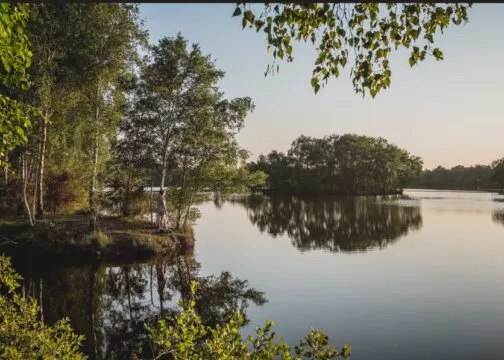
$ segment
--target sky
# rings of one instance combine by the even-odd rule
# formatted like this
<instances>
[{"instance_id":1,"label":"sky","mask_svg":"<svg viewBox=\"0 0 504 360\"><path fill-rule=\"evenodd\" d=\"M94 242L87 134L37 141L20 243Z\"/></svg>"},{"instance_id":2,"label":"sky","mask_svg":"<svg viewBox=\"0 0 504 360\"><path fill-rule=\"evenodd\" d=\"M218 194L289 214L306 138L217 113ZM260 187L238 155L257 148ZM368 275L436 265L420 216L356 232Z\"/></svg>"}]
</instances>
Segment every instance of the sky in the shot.
<instances>
[{"instance_id":1,"label":"sky","mask_svg":"<svg viewBox=\"0 0 504 360\"><path fill-rule=\"evenodd\" d=\"M384 138L423 159L425 168L444 166L487 164L504 155L504 87L504 21L504 4L475 4L469 11L469 23L463 26L451 27L436 37L436 43L444 51L444 60L439 62L431 57L412 69L408 63L408 53L404 51L391 54L390 61L392 73L391 87L379 93L374 99L357 95L354 91L348 71L342 73L339 78L332 78L327 86L315 95L309 82L316 54L315 47L310 44L298 43L294 44L294 63L280 63L280 73L264 78L264 73L273 56L267 53L265 34L249 29L242 30L240 17L232 18L235 4L140 4L140 12L153 44L163 37L173 37L179 32L192 43L198 43L205 54L211 54L219 68L227 73L220 86L228 98L250 96L256 106L238 137L239 144L252 153L251 159L274 150L286 152L294 140L301 135L320 137L327 135L351 133Z\"/></svg>"}]
</instances>

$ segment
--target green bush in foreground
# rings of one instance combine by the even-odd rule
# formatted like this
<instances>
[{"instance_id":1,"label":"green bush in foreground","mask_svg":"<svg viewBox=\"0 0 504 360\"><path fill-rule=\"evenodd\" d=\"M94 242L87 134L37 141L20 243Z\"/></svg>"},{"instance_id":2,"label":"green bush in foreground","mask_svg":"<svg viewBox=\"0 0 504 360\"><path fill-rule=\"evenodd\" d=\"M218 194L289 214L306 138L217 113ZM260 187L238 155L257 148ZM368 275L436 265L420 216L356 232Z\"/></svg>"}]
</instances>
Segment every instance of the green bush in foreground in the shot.
<instances>
[{"instance_id":1,"label":"green bush in foreground","mask_svg":"<svg viewBox=\"0 0 504 360\"><path fill-rule=\"evenodd\" d=\"M85 337L74 334L67 319L60 320L53 326L46 325L39 320L39 306L33 298L26 299L16 291L20 286L19 281L21 277L11 268L9 259L0 255L0 359L17 360L37 360L41 359L62 360L74 360L87 359L78 351Z\"/></svg>"},{"instance_id":2,"label":"green bush in foreground","mask_svg":"<svg viewBox=\"0 0 504 360\"><path fill-rule=\"evenodd\" d=\"M272 330L274 323L268 320L264 328L256 328L256 336L243 340L239 331L244 322L244 317L237 312L226 324L213 327L203 325L201 317L197 314L195 301L191 299L186 304L179 302L181 313L173 319L159 321L155 327L145 325L151 342L154 359L193 360L221 359L238 360L256 360L279 359L287 360L302 359L327 360L339 357L347 358L350 354L350 346L344 345L341 351L328 343L328 338L322 331L312 329L305 339L293 348L294 356L290 346L282 341L276 341L275 334ZM18 293L20 275L12 269L8 258L0 255L0 358L11 360L83 360L87 357L78 351L85 337L74 334L67 319L60 320L53 326L46 325L39 320L39 307L35 299L26 299ZM192 281L191 290L193 298L198 284ZM137 359L145 359L145 355L137 355Z\"/></svg>"},{"instance_id":3,"label":"green bush in foreground","mask_svg":"<svg viewBox=\"0 0 504 360\"><path fill-rule=\"evenodd\" d=\"M195 309L196 302L191 299L185 307L182 302L178 302L182 310L173 325L168 326L166 320L160 320L155 328L147 327L151 339L157 347L157 359L192 360L221 359L252 360L281 359L285 360L300 359L326 360L335 358L340 356L346 358L350 355L351 347L345 344L340 351L328 343L328 338L322 331L313 329L294 349L295 356L291 354L291 347L282 341L275 342L275 334L272 330L274 323L268 320L264 328L256 328L256 337L249 337L245 342L241 337L239 329L244 323L244 317L237 312L225 325L218 325L214 328L204 326L201 319ZM191 293L195 294L197 283L191 282Z\"/></svg>"}]
</instances>

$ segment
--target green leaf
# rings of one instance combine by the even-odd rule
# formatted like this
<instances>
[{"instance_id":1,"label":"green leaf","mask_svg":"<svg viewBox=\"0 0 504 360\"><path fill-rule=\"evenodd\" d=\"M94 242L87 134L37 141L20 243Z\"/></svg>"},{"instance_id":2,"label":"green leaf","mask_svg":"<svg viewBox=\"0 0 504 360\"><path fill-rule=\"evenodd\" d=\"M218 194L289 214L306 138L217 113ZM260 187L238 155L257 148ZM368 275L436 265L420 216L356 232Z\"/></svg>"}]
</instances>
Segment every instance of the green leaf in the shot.
<instances>
[{"instance_id":1,"label":"green leaf","mask_svg":"<svg viewBox=\"0 0 504 360\"><path fill-rule=\"evenodd\" d=\"M236 7L234 12L232 16L235 17L241 15L242 13L241 9L238 7Z\"/></svg>"},{"instance_id":2,"label":"green leaf","mask_svg":"<svg viewBox=\"0 0 504 360\"><path fill-rule=\"evenodd\" d=\"M9 58L5 56L6 57L2 56L1 60L5 71L9 73L11 69Z\"/></svg>"},{"instance_id":3,"label":"green leaf","mask_svg":"<svg viewBox=\"0 0 504 360\"><path fill-rule=\"evenodd\" d=\"M435 48L433 51L433 55L435 56L436 60L443 60L443 54L439 48Z\"/></svg>"}]
</instances>

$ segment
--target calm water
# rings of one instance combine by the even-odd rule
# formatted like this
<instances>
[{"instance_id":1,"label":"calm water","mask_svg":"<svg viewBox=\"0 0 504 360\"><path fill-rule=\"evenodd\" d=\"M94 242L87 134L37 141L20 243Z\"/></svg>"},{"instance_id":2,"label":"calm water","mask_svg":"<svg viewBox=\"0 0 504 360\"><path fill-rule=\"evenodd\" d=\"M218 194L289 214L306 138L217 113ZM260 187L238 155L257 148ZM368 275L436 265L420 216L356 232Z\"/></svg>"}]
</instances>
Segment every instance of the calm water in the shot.
<instances>
[{"instance_id":1,"label":"calm water","mask_svg":"<svg viewBox=\"0 0 504 360\"><path fill-rule=\"evenodd\" d=\"M127 359L127 346L141 336L142 321L155 321L161 313L175 312L174 301L187 294L188 280L196 278L205 283L200 297L202 314L208 323L216 323L234 309L243 308L250 322L242 331L247 335L269 318L278 322L277 333L290 342L298 342L312 327L324 329L334 344L350 343L353 350L352 359L365 360L388 359L504 359L504 206L504 196L486 193L425 191L405 191L405 197L376 198L372 197L308 199L294 198L239 198L217 206L211 201L200 206L202 216L195 227L196 241L195 255L168 261L123 265L100 265L65 269L18 266L26 277L25 290L43 299L44 321L52 321L68 313L75 328L87 336L86 351L97 358Z\"/></svg>"}]
</instances>

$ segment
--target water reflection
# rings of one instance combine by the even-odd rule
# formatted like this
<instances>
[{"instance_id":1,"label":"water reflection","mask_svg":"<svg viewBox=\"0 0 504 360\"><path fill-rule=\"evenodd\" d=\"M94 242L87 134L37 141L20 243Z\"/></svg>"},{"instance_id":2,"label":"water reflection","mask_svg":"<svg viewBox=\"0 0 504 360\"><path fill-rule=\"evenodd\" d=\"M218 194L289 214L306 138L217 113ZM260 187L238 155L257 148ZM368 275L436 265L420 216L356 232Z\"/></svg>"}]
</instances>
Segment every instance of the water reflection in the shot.
<instances>
[{"instance_id":1,"label":"water reflection","mask_svg":"<svg viewBox=\"0 0 504 360\"><path fill-rule=\"evenodd\" d=\"M504 209L500 209L498 210L494 210L492 214L492 219L494 223L500 224L504 225Z\"/></svg>"},{"instance_id":2,"label":"water reflection","mask_svg":"<svg viewBox=\"0 0 504 360\"><path fill-rule=\"evenodd\" d=\"M240 309L244 313L247 320L246 309L251 304L262 305L267 301L263 293L250 288L247 281L238 279L227 272L223 272L218 276L200 277L199 273L201 266L192 256L188 256L120 266L97 265L60 269L44 269L39 272L23 271L23 266L14 264L24 277L23 293L38 298L42 306L42 315L45 322L52 323L68 315L76 332L86 336L84 351L92 359L130 359L140 343L143 355L147 358L152 357L151 344L147 341L144 323L152 325L162 316L169 317L178 313L177 300L189 298L190 281L196 280L200 282L197 295L197 309L204 322L209 325L220 324L227 320L233 312Z\"/></svg>"},{"instance_id":3,"label":"water reflection","mask_svg":"<svg viewBox=\"0 0 504 360\"><path fill-rule=\"evenodd\" d=\"M250 221L258 227L261 232L265 231L274 237L286 233L290 238L294 246L301 251L306 251L320 249L332 252L346 252L365 251L377 248L381 249L405 235L411 230L418 230L422 225L421 213L417 203L405 198L391 197L306 198L292 197L270 197L255 195L232 201L246 207Z\"/></svg>"}]
</instances>

